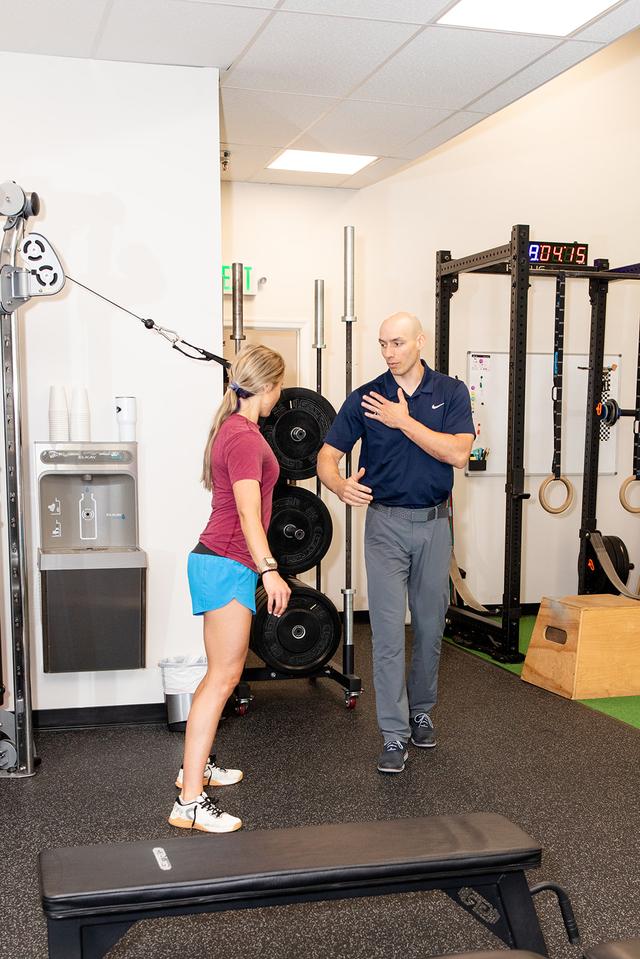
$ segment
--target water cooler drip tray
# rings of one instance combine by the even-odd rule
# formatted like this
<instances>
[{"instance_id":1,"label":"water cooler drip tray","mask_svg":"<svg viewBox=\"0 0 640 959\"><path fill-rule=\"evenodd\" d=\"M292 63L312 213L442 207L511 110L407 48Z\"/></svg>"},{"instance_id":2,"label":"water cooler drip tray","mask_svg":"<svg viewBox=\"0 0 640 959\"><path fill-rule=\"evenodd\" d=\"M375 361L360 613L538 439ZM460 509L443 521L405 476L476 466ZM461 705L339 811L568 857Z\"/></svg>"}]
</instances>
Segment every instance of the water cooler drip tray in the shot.
<instances>
[{"instance_id":1,"label":"water cooler drip tray","mask_svg":"<svg viewBox=\"0 0 640 959\"><path fill-rule=\"evenodd\" d=\"M126 549L40 550L38 560L41 578L43 633L44 671L50 673L144 668L146 579L147 555L142 549Z\"/></svg>"}]
</instances>

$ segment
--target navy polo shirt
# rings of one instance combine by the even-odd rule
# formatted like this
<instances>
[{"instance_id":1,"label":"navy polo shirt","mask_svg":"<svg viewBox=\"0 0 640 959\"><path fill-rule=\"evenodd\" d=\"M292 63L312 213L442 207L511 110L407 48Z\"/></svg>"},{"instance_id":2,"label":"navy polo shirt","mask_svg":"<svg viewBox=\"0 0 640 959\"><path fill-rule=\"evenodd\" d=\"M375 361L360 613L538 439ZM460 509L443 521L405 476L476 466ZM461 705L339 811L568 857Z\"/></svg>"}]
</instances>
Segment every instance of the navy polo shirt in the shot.
<instances>
[{"instance_id":1,"label":"navy polo shirt","mask_svg":"<svg viewBox=\"0 0 640 959\"><path fill-rule=\"evenodd\" d=\"M384 374L352 392L341 407L325 439L327 444L345 453L351 450L358 439L362 439L359 467L366 470L361 482L372 489L374 501L389 506L422 508L440 504L448 498L453 486L453 467L434 458L409 439L400 429L390 428L373 418L366 417L361 402L365 393L376 392L396 403L399 385L388 369ZM412 396L405 395L411 417L433 430L451 434L465 433L475 435L468 389L462 381L432 370L422 361L424 369L423 379Z\"/></svg>"}]
</instances>

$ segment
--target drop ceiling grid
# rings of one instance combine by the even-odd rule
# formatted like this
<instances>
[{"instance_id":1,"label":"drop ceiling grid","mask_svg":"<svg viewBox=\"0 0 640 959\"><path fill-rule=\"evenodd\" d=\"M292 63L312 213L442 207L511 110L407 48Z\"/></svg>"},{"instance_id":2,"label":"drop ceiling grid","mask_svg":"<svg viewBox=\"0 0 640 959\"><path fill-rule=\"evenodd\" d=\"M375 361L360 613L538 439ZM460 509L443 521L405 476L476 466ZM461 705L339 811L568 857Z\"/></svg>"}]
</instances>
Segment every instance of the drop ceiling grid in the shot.
<instances>
[{"instance_id":1,"label":"drop ceiling grid","mask_svg":"<svg viewBox=\"0 0 640 959\"><path fill-rule=\"evenodd\" d=\"M57 5L43 0L22 0L4 6L2 10L2 32L0 36L0 49L5 51L56 56L83 57L89 55L94 39L99 30L108 0L97 0L90 4L83 0L66 0L63 17ZM74 30L68 29L71 22Z\"/></svg>"},{"instance_id":2,"label":"drop ceiling grid","mask_svg":"<svg viewBox=\"0 0 640 959\"><path fill-rule=\"evenodd\" d=\"M379 100L453 110L458 109L557 45L557 39L450 28L428 27L354 93L360 99Z\"/></svg>"},{"instance_id":3,"label":"drop ceiling grid","mask_svg":"<svg viewBox=\"0 0 640 959\"><path fill-rule=\"evenodd\" d=\"M320 95L343 98L394 53L421 28L414 25L290 13L277 11L255 42L223 79L223 85L238 88Z\"/></svg>"},{"instance_id":4,"label":"drop ceiling grid","mask_svg":"<svg viewBox=\"0 0 640 959\"><path fill-rule=\"evenodd\" d=\"M185 0L122 0L115 0L95 51L96 58L126 60L173 65L216 66L225 71L272 13L265 9L192 2Z\"/></svg>"},{"instance_id":5,"label":"drop ceiling grid","mask_svg":"<svg viewBox=\"0 0 640 959\"><path fill-rule=\"evenodd\" d=\"M221 138L239 144L251 144L281 149L283 144L293 141L300 133L326 113L339 101L331 98L284 93L277 93L221 87Z\"/></svg>"},{"instance_id":6,"label":"drop ceiling grid","mask_svg":"<svg viewBox=\"0 0 640 959\"><path fill-rule=\"evenodd\" d=\"M349 99L341 102L326 116L314 124L292 144L296 149L319 150L381 156L405 156L401 148L415 138L416 134L430 128L450 115L450 111L362 100Z\"/></svg>"}]
</instances>

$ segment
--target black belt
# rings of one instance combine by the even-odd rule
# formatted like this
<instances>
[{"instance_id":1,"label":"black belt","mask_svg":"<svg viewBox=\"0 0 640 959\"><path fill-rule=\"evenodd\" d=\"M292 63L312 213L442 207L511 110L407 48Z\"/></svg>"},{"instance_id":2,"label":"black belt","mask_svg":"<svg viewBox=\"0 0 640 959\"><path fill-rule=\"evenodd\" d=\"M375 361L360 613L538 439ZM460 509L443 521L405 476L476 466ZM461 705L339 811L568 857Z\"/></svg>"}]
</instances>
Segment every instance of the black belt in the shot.
<instances>
[{"instance_id":1,"label":"black belt","mask_svg":"<svg viewBox=\"0 0 640 959\"><path fill-rule=\"evenodd\" d=\"M413 508L397 506L387 506L378 502L372 502L368 508L386 513L386 514L395 518L407 519L416 522L423 522L441 518L450 518L450 511L448 502L444 502L439 505L421 508Z\"/></svg>"}]
</instances>

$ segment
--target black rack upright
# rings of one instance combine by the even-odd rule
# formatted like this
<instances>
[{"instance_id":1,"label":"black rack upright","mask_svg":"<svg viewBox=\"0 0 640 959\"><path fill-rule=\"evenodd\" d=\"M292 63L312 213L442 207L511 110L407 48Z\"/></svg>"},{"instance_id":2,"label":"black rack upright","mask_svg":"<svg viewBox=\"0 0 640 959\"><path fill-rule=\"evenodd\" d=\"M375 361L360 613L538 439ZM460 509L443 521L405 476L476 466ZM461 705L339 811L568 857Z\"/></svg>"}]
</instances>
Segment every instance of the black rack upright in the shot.
<instances>
[{"instance_id":1,"label":"black rack upright","mask_svg":"<svg viewBox=\"0 0 640 959\"><path fill-rule=\"evenodd\" d=\"M436 255L436 291L435 368L444 373L449 373L450 319L450 300L459 287L459 276L462 272L511 276L507 449L505 496L505 536L503 601L501 607L501 623L463 607L450 605L446 620L452 631L466 644L489 653L499 661L519 662L524 658L519 651L519 624L521 612L522 503L531 495L524 491L524 451L528 301L528 289L532 275L588 279L591 308L591 323L585 439L584 474L578 569L578 592L584 594L588 539L597 528L596 516L599 448L599 420L595 409L601 397L608 284L611 280L640 279L640 264L610 270L608 260L595 260L593 266L562 263L530 263L529 258L529 225L514 225L508 244L458 259L452 259L450 251L438 251Z\"/></svg>"}]
</instances>

